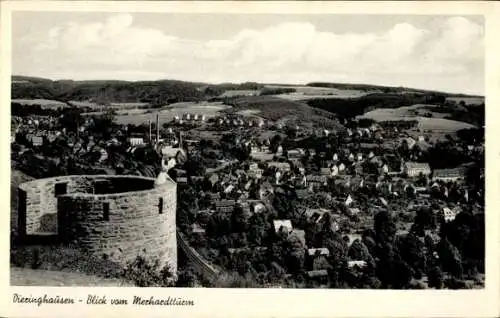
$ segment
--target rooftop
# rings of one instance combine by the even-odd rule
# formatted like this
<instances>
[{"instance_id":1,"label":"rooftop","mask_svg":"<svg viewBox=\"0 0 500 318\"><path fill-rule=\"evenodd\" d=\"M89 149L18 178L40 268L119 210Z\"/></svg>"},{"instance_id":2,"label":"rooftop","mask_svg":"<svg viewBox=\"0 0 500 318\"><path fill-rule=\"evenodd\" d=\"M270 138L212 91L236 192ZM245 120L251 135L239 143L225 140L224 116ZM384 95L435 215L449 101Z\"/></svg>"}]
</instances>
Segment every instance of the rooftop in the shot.
<instances>
[{"instance_id":1,"label":"rooftop","mask_svg":"<svg viewBox=\"0 0 500 318\"><path fill-rule=\"evenodd\" d=\"M275 232L279 232L282 226L283 227L289 231L291 231L293 228L292 224L290 220L273 220L273 224L275 231Z\"/></svg>"}]
</instances>

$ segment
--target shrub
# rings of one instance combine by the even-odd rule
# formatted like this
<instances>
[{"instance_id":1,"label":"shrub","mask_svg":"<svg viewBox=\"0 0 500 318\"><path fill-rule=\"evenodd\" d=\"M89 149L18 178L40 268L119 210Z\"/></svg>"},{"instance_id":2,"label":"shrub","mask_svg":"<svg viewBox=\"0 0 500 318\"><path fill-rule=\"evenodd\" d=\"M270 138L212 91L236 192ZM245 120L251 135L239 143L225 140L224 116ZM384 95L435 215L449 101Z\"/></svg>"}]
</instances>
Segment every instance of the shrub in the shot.
<instances>
[{"instance_id":1,"label":"shrub","mask_svg":"<svg viewBox=\"0 0 500 318\"><path fill-rule=\"evenodd\" d=\"M129 263L124 270L123 277L127 280L132 282L139 287L173 287L176 280L169 267L167 266L162 267L159 259L148 259L143 256L138 256L135 260Z\"/></svg>"}]
</instances>

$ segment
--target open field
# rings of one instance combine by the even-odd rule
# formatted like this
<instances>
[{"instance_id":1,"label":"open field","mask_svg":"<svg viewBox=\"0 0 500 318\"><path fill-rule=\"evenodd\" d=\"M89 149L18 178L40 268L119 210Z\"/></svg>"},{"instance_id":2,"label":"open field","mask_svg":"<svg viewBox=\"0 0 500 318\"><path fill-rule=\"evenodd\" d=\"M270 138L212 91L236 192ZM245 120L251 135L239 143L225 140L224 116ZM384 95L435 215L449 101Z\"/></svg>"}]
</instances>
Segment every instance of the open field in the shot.
<instances>
[{"instance_id":1,"label":"open field","mask_svg":"<svg viewBox=\"0 0 500 318\"><path fill-rule=\"evenodd\" d=\"M120 115L124 116L127 115L134 115L143 114L149 111L147 109L135 108L133 109L122 109L114 110L114 111L118 116ZM102 115L106 112L102 111L94 111L90 112L82 113L83 116L95 116Z\"/></svg>"},{"instance_id":2,"label":"open field","mask_svg":"<svg viewBox=\"0 0 500 318\"><path fill-rule=\"evenodd\" d=\"M473 128L474 126L470 124L458 121L441 118L438 117L444 117L448 114L430 112L428 108L429 105L418 104L412 106L388 109L384 108L377 109L366 113L357 118L369 118L378 121L383 121L390 120L388 121L407 120L418 120L418 129L423 131L430 130L446 132L453 132L462 129L469 128ZM421 116L426 113L432 113L433 117L427 117Z\"/></svg>"},{"instance_id":3,"label":"open field","mask_svg":"<svg viewBox=\"0 0 500 318\"><path fill-rule=\"evenodd\" d=\"M40 105L41 107L46 109L51 108L55 108L55 109L59 108L70 107L65 103L60 101L44 99L12 99L11 102L13 103L17 103L23 105L29 106L34 105Z\"/></svg>"},{"instance_id":4,"label":"open field","mask_svg":"<svg viewBox=\"0 0 500 318\"><path fill-rule=\"evenodd\" d=\"M228 90L219 96L220 97L222 98L227 97L248 96L256 96L260 94L260 90Z\"/></svg>"},{"instance_id":5,"label":"open field","mask_svg":"<svg viewBox=\"0 0 500 318\"><path fill-rule=\"evenodd\" d=\"M418 117L418 128L423 131L431 130L432 131L451 132L455 132L462 129L472 128L476 127L472 125L467 123L447 119L439 118L432 118Z\"/></svg>"},{"instance_id":6,"label":"open field","mask_svg":"<svg viewBox=\"0 0 500 318\"><path fill-rule=\"evenodd\" d=\"M266 85L267 88L285 88L295 89L295 92L276 95L275 96L285 99L294 101L307 100L319 98L354 98L358 97L363 96L370 93L365 91L349 89L342 89L323 87L301 86L272 85Z\"/></svg>"},{"instance_id":7,"label":"open field","mask_svg":"<svg viewBox=\"0 0 500 318\"><path fill-rule=\"evenodd\" d=\"M12 267L10 269L10 284L14 286L82 286L117 287L133 287L133 285L125 283L117 279L107 279L80 273L74 273L58 271L40 270L35 270L26 268Z\"/></svg>"},{"instance_id":8,"label":"open field","mask_svg":"<svg viewBox=\"0 0 500 318\"><path fill-rule=\"evenodd\" d=\"M355 98L360 97L366 95L366 93L357 92L353 91L352 92L344 91L344 92L337 94L321 94L311 95L313 94L308 95L299 93L293 93L274 95L276 96L287 100L298 101L304 101L316 99L320 98L324 99L333 98Z\"/></svg>"},{"instance_id":9,"label":"open field","mask_svg":"<svg viewBox=\"0 0 500 318\"><path fill-rule=\"evenodd\" d=\"M245 110L241 110L237 112L235 112L239 115L246 116L250 116L252 117L259 114L260 112L260 110L254 109L249 109Z\"/></svg>"},{"instance_id":10,"label":"open field","mask_svg":"<svg viewBox=\"0 0 500 318\"><path fill-rule=\"evenodd\" d=\"M401 118L420 116L425 116L431 113L433 118L443 118L450 114L439 112L433 112L432 108L437 106L432 105L420 104L416 104L411 106L405 106L397 108L379 108L368 112L358 117L362 117L369 118L379 121L388 120L398 120Z\"/></svg>"},{"instance_id":11,"label":"open field","mask_svg":"<svg viewBox=\"0 0 500 318\"><path fill-rule=\"evenodd\" d=\"M181 116L185 114L203 114L207 117L213 117L218 115L222 111L231 107L220 103L197 103L186 102L182 103L177 103L161 109L143 110L143 113L130 113L116 116L117 123L122 124L133 124L137 125L147 123L149 119L152 121L156 120L156 114L159 114L159 119L161 123L168 122L174 119L176 115Z\"/></svg>"},{"instance_id":12,"label":"open field","mask_svg":"<svg viewBox=\"0 0 500 318\"><path fill-rule=\"evenodd\" d=\"M88 107L97 110L104 110L108 109L119 110L128 109L143 108L149 105L147 104L149 103L110 103L109 105L103 106L98 104L94 102L86 101L70 101L69 103L78 107Z\"/></svg>"}]
</instances>

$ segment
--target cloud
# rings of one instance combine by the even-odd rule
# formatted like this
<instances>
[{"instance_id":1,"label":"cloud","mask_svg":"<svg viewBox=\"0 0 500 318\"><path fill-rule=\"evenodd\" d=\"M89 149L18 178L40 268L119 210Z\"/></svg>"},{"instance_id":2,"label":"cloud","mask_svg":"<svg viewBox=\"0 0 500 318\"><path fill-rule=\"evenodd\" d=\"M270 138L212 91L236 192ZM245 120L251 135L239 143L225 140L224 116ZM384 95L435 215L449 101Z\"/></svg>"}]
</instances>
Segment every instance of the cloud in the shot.
<instances>
[{"instance_id":1,"label":"cloud","mask_svg":"<svg viewBox=\"0 0 500 318\"><path fill-rule=\"evenodd\" d=\"M116 74L123 76L124 70L143 78L165 74L159 77L207 81L277 81L284 82L333 81L338 80L360 82L371 80L381 84L412 84L412 77L421 79L428 75L429 80L416 80L415 85L438 83L450 87L433 87L437 89L471 88L482 91L483 64L484 60L483 27L462 17L450 17L424 29L418 28L408 23L397 24L384 32L346 33L341 34L319 30L313 24L305 22L287 22L263 29L244 29L225 39L201 41L180 38L159 29L141 27L135 24L131 14L119 14L97 23L70 23L52 28L44 34L25 38L25 45L31 41L35 52L31 56L44 62L44 71L80 75L85 71L97 75L107 72L109 78ZM458 82L452 78L461 79L468 78L468 83Z\"/></svg>"}]
</instances>

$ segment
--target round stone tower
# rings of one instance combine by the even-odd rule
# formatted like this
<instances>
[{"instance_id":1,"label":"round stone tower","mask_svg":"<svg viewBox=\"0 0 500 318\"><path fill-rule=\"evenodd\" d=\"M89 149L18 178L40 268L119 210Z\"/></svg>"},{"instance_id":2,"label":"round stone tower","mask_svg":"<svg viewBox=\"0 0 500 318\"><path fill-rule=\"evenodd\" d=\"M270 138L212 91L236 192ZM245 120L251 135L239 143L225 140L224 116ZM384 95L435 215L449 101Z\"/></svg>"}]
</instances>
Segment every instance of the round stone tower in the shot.
<instances>
[{"instance_id":1,"label":"round stone tower","mask_svg":"<svg viewBox=\"0 0 500 318\"><path fill-rule=\"evenodd\" d=\"M159 259L162 265L168 265L174 274L177 270L176 210L177 184L169 178L163 184L155 186L155 179L137 176L79 175L40 179L22 184L19 188L19 230L21 236L56 235L60 241L74 244L80 248L97 255L107 255L118 262L124 264L140 255Z\"/></svg>"}]
</instances>

